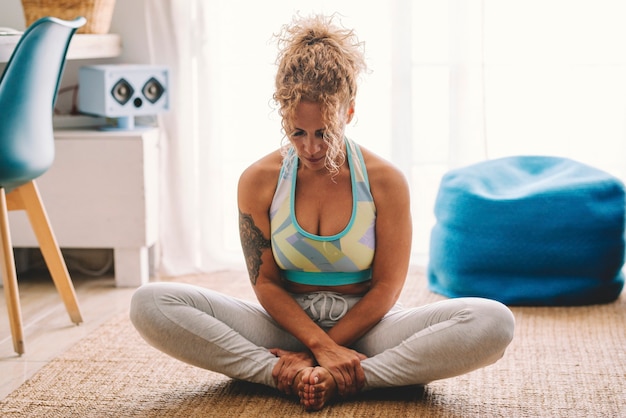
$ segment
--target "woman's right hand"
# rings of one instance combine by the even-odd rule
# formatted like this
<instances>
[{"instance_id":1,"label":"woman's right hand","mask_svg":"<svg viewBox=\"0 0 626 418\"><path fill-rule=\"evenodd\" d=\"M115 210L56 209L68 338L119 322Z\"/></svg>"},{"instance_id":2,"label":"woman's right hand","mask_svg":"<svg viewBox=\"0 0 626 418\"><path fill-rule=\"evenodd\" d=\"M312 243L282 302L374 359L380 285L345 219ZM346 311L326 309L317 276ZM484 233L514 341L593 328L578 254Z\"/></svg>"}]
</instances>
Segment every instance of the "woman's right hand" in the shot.
<instances>
[{"instance_id":1,"label":"woman's right hand","mask_svg":"<svg viewBox=\"0 0 626 418\"><path fill-rule=\"evenodd\" d=\"M277 386L278 390L288 395L295 394L293 388L298 372L305 368L315 366L315 358L308 352L293 352L276 348L268 350L279 359L272 372L272 376Z\"/></svg>"}]
</instances>

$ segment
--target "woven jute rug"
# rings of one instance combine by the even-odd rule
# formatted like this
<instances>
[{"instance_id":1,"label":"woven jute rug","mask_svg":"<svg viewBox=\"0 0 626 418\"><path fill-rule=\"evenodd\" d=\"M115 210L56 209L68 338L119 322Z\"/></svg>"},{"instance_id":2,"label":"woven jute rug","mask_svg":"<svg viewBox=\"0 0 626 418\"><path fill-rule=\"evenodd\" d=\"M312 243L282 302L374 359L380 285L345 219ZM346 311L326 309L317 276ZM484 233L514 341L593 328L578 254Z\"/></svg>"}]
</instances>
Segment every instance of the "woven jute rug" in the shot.
<instances>
[{"instance_id":1,"label":"woven jute rug","mask_svg":"<svg viewBox=\"0 0 626 418\"><path fill-rule=\"evenodd\" d=\"M515 338L504 357L495 364L463 376L435 382L423 387L412 387L369 392L352 399L329 405L320 412L305 413L295 399L286 397L269 388L232 380L222 375L189 366L166 356L144 343L132 326L126 313L113 318L61 356L44 367L33 377L0 403L0 417L294 417L298 416L343 417L626 417L626 298L623 293L619 300L611 304L579 307L513 307L517 325ZM203 285L242 297L253 297L244 272L219 272L174 279ZM412 271L402 296L405 305L417 305L443 299L427 290L423 270Z\"/></svg>"}]
</instances>

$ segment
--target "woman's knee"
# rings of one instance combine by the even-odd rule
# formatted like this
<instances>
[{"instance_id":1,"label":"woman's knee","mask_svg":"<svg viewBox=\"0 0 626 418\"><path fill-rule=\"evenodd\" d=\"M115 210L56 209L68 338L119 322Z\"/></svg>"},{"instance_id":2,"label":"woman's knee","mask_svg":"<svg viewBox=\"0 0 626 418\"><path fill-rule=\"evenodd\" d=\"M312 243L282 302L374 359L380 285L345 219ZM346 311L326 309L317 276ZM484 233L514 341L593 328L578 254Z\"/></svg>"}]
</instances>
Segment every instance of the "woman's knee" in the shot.
<instances>
[{"instance_id":1,"label":"woman's knee","mask_svg":"<svg viewBox=\"0 0 626 418\"><path fill-rule=\"evenodd\" d=\"M170 290L170 284L166 283L152 283L141 286L137 289L131 297L130 308L130 319L136 328L140 328L148 322L152 322L154 318L161 310L159 306L164 297Z\"/></svg>"},{"instance_id":2,"label":"woman's knee","mask_svg":"<svg viewBox=\"0 0 626 418\"><path fill-rule=\"evenodd\" d=\"M497 301L488 299L478 299L477 315L480 317L480 321L483 325L482 333L490 342L495 347L501 347L502 351L510 344L514 336L515 326L515 319L511 310L505 305Z\"/></svg>"},{"instance_id":3,"label":"woman's knee","mask_svg":"<svg viewBox=\"0 0 626 418\"><path fill-rule=\"evenodd\" d=\"M151 310L148 306L154 303L154 299L153 284L148 284L138 288L132 295L130 305L130 318L135 327L143 322L142 320L146 313Z\"/></svg>"}]
</instances>

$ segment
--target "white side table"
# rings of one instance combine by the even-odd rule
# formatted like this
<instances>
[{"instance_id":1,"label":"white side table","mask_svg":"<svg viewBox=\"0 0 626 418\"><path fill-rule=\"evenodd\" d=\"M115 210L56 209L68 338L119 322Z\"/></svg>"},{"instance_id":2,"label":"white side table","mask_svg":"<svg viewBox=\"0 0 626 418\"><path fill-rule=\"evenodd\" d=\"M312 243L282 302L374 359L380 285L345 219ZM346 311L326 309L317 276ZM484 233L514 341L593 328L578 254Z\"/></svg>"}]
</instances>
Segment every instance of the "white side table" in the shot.
<instances>
[{"instance_id":1,"label":"white side table","mask_svg":"<svg viewBox=\"0 0 626 418\"><path fill-rule=\"evenodd\" d=\"M36 180L60 248L114 248L115 279L117 287L135 287L147 282L149 278L149 264L148 249L158 241L158 191L159 131L155 127L145 130L125 131L71 130L55 130L56 155L55 162L49 171ZM11 234L14 247L39 247L25 214L19 211L10 213Z\"/></svg>"}]
</instances>

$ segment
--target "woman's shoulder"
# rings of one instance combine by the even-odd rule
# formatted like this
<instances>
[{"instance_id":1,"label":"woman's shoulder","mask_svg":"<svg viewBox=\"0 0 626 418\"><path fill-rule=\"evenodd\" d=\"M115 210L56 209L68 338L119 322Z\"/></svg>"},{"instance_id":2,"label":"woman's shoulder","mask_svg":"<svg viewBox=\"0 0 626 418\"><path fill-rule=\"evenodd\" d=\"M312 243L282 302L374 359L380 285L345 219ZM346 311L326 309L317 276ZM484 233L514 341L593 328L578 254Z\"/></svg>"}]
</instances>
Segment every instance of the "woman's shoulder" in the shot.
<instances>
[{"instance_id":1,"label":"woman's shoulder","mask_svg":"<svg viewBox=\"0 0 626 418\"><path fill-rule=\"evenodd\" d=\"M408 195L408 184L404 174L399 168L389 161L372 151L360 146L361 151L368 175L371 190L375 200L380 200L380 198L385 198L389 195L400 193Z\"/></svg>"},{"instance_id":2,"label":"woman's shoulder","mask_svg":"<svg viewBox=\"0 0 626 418\"><path fill-rule=\"evenodd\" d=\"M392 163L374 152L359 145L370 181L404 181L404 175L401 170Z\"/></svg>"},{"instance_id":3,"label":"woman's shoulder","mask_svg":"<svg viewBox=\"0 0 626 418\"><path fill-rule=\"evenodd\" d=\"M239 180L239 187L240 191L249 191L258 194L262 194L263 192L272 193L275 189L280 171L282 162L282 156L279 149L265 156L248 166L241 174Z\"/></svg>"},{"instance_id":4,"label":"woman's shoulder","mask_svg":"<svg viewBox=\"0 0 626 418\"><path fill-rule=\"evenodd\" d=\"M275 150L249 165L242 173L241 176L242 179L259 180L265 180L269 177L277 177L282 165L282 156L279 150Z\"/></svg>"}]
</instances>

